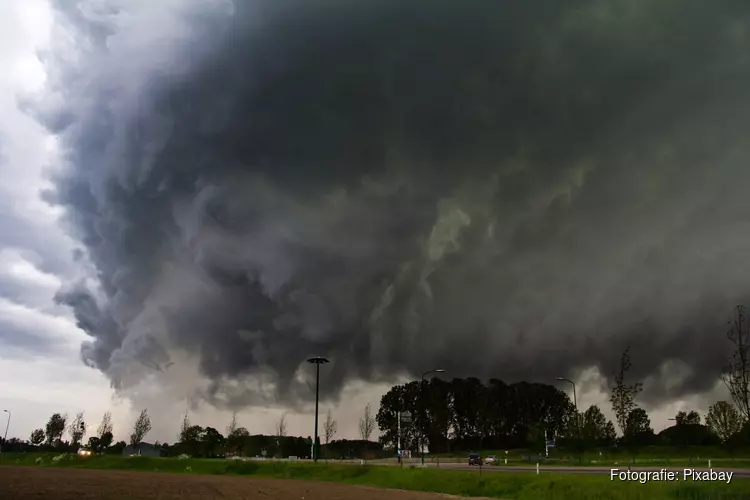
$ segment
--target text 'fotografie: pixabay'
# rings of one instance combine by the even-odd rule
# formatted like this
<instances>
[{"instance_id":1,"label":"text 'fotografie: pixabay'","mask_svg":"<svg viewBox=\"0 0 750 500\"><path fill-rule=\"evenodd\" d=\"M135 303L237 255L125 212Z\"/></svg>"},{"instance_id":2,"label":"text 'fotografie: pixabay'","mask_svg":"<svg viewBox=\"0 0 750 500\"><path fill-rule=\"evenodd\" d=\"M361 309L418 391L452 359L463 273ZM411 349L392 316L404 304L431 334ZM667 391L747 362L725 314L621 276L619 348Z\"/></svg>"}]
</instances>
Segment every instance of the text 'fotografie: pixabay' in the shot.
<instances>
[{"instance_id":1,"label":"text 'fotografie: pixabay'","mask_svg":"<svg viewBox=\"0 0 750 500\"><path fill-rule=\"evenodd\" d=\"M666 469L647 471L637 471L629 470L611 469L611 480L632 481L636 481L644 484L650 481L720 481L729 484L733 476L733 472L709 470L685 469L681 472Z\"/></svg>"}]
</instances>

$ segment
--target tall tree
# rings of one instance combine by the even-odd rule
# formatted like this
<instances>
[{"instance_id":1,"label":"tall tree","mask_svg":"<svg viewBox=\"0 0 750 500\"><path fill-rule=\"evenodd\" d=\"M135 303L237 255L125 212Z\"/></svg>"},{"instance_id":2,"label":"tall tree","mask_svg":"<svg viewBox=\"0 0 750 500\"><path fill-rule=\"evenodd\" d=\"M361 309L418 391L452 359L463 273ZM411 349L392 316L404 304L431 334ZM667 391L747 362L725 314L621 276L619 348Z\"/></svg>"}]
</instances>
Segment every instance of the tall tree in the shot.
<instances>
[{"instance_id":1,"label":"tall tree","mask_svg":"<svg viewBox=\"0 0 750 500\"><path fill-rule=\"evenodd\" d=\"M217 429L210 427L206 427L200 436L202 456L210 458L215 457L220 454L222 446L224 443L225 439Z\"/></svg>"},{"instance_id":2,"label":"tall tree","mask_svg":"<svg viewBox=\"0 0 750 500\"><path fill-rule=\"evenodd\" d=\"M725 401L719 401L710 406L706 419L706 425L710 428L713 433L717 435L722 442L726 442L730 438L741 430L742 426L742 418L733 405Z\"/></svg>"},{"instance_id":3,"label":"tall tree","mask_svg":"<svg viewBox=\"0 0 750 500\"><path fill-rule=\"evenodd\" d=\"M66 427L67 417L58 413L54 413L50 418L45 427L45 433L48 445L54 444L61 439Z\"/></svg>"},{"instance_id":4,"label":"tall tree","mask_svg":"<svg viewBox=\"0 0 750 500\"><path fill-rule=\"evenodd\" d=\"M71 422L68 428L69 434L71 438L71 444L75 447L81 443L84 436L86 432L86 427L84 419L84 413L79 411Z\"/></svg>"},{"instance_id":5,"label":"tall tree","mask_svg":"<svg viewBox=\"0 0 750 500\"><path fill-rule=\"evenodd\" d=\"M186 411L183 417L180 429L179 438L179 442L186 442L190 440L188 435L192 426L189 419L188 412Z\"/></svg>"},{"instance_id":6,"label":"tall tree","mask_svg":"<svg viewBox=\"0 0 750 500\"><path fill-rule=\"evenodd\" d=\"M375 418L372 413L371 409L371 405L369 403L365 406L363 414L359 421L359 430L361 438L365 441L369 441L370 438L375 428L376 424Z\"/></svg>"},{"instance_id":7,"label":"tall tree","mask_svg":"<svg viewBox=\"0 0 750 500\"><path fill-rule=\"evenodd\" d=\"M381 432L379 440L382 445L395 448L400 437L402 449L416 450L418 428L410 423L399 426L399 414L408 410L414 416L416 415L419 390L419 382L415 381L402 385L392 387L388 392L381 397L380 406L376 417L377 425Z\"/></svg>"},{"instance_id":8,"label":"tall tree","mask_svg":"<svg viewBox=\"0 0 750 500\"><path fill-rule=\"evenodd\" d=\"M102 417L101 421L97 430L97 435L101 440L103 436L107 433L113 433L112 415L110 411L106 411Z\"/></svg>"},{"instance_id":9,"label":"tall tree","mask_svg":"<svg viewBox=\"0 0 750 500\"><path fill-rule=\"evenodd\" d=\"M628 419L632 411L636 408L635 399L636 395L642 390L642 385L640 382L629 385L625 383L625 377L632 364L630 356L630 347L628 346L624 351L621 356L619 369L615 376L615 385L612 390L610 400L618 425L625 436L628 424Z\"/></svg>"},{"instance_id":10,"label":"tall tree","mask_svg":"<svg viewBox=\"0 0 750 500\"><path fill-rule=\"evenodd\" d=\"M327 413L326 419L324 423L324 432L325 444L328 445L335 435L337 431L337 423L335 419L334 421L330 408Z\"/></svg>"},{"instance_id":11,"label":"tall tree","mask_svg":"<svg viewBox=\"0 0 750 500\"><path fill-rule=\"evenodd\" d=\"M280 417L276 424L275 432L277 437L281 438L287 436L287 431L286 412L280 416Z\"/></svg>"},{"instance_id":12,"label":"tall tree","mask_svg":"<svg viewBox=\"0 0 750 500\"><path fill-rule=\"evenodd\" d=\"M112 445L113 439L113 434L111 431L107 431L99 437L99 446L100 446L102 450L104 450L108 448Z\"/></svg>"},{"instance_id":13,"label":"tall tree","mask_svg":"<svg viewBox=\"0 0 750 500\"><path fill-rule=\"evenodd\" d=\"M585 411L581 417L583 438L586 443L596 444L597 443L611 443L615 438L614 425L608 420L600 409L596 405L592 405Z\"/></svg>"},{"instance_id":14,"label":"tall tree","mask_svg":"<svg viewBox=\"0 0 750 500\"><path fill-rule=\"evenodd\" d=\"M644 409L640 408L635 408L630 412L626 421L625 436L629 441L637 441L648 436L653 435L653 430L651 427L650 419Z\"/></svg>"},{"instance_id":15,"label":"tall tree","mask_svg":"<svg viewBox=\"0 0 750 500\"><path fill-rule=\"evenodd\" d=\"M240 454L246 442L250 435L246 428L242 427L237 427L234 431L228 434L226 442L228 447L233 453Z\"/></svg>"},{"instance_id":16,"label":"tall tree","mask_svg":"<svg viewBox=\"0 0 750 500\"><path fill-rule=\"evenodd\" d=\"M36 445L37 446L41 444L44 440L45 438L45 433L43 429L36 429L31 433L29 441L32 445Z\"/></svg>"},{"instance_id":17,"label":"tall tree","mask_svg":"<svg viewBox=\"0 0 750 500\"><path fill-rule=\"evenodd\" d=\"M739 304L736 308L736 316L733 321L728 322L730 326L726 336L732 345L732 353L725 367L722 372L721 376L730 393L736 407L744 422L750 422L750 331L745 316L745 307Z\"/></svg>"},{"instance_id":18,"label":"tall tree","mask_svg":"<svg viewBox=\"0 0 750 500\"><path fill-rule=\"evenodd\" d=\"M232 415L232 419L226 430L227 432L227 436L234 434L234 433L238 427L237 422L237 413L235 410Z\"/></svg>"},{"instance_id":19,"label":"tall tree","mask_svg":"<svg viewBox=\"0 0 750 500\"><path fill-rule=\"evenodd\" d=\"M133 431L130 437L130 444L134 449L134 450L138 448L140 444L151 429L151 421L146 409L143 409L134 424Z\"/></svg>"}]
</instances>

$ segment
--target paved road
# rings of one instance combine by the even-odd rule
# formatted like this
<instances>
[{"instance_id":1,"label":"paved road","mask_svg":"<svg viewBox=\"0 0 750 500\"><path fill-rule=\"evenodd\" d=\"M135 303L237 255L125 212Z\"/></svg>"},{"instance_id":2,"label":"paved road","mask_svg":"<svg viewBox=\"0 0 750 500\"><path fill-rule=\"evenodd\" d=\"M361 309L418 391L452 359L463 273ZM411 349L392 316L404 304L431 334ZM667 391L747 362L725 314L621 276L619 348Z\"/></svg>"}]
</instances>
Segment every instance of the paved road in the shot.
<instances>
[{"instance_id":1,"label":"paved road","mask_svg":"<svg viewBox=\"0 0 750 500\"><path fill-rule=\"evenodd\" d=\"M610 475L612 470L616 468L622 471L628 470L628 465L607 467L601 466L539 466L540 473L577 474L587 474ZM719 467L707 468L709 467L660 467L634 466L629 470L640 472L659 471L663 470L677 472L682 474L685 469L690 469L701 471L732 472L734 478L750 478L750 469ZM522 473L536 472L536 466L482 466L482 472L494 473L498 472L513 473L511 472ZM433 463L425 463L425 468L448 470L475 471L479 473L479 467L456 462L444 463L439 464ZM398 466L397 461L379 462L372 461L374 465ZM404 466L419 466L419 464L409 463Z\"/></svg>"},{"instance_id":2,"label":"paved road","mask_svg":"<svg viewBox=\"0 0 750 500\"><path fill-rule=\"evenodd\" d=\"M627 464L626 466L601 467L539 466L540 473L545 472L567 474L589 474L610 475L612 469L617 468L622 471L628 470ZM536 472L536 466L487 466L482 468L482 472ZM680 473L680 474L686 469L692 469L702 471L709 471L708 467L631 467L631 471L659 471L663 469ZM479 467L456 463L440 463L439 469L452 470L479 471ZM750 469L716 467L712 469L717 472L733 472L733 477L737 477L750 478ZM428 468L437 468L437 464L424 464Z\"/></svg>"}]
</instances>

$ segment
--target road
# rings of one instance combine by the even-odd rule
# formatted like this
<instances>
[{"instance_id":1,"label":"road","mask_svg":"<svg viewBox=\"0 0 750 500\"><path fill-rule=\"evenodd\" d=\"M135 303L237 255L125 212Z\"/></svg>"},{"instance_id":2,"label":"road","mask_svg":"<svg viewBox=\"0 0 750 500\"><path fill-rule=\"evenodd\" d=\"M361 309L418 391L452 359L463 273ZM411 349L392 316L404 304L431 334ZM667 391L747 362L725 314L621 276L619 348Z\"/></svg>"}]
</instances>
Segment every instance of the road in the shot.
<instances>
[{"instance_id":1,"label":"road","mask_svg":"<svg viewBox=\"0 0 750 500\"><path fill-rule=\"evenodd\" d=\"M628 464L618 466L539 466L540 473L577 474L589 474L610 475L613 469L624 471L628 470ZM700 471L732 472L734 478L750 478L750 469L744 468L718 467L709 468L705 467L679 467L631 466L630 470L638 472L650 472L663 470L677 472L682 474L685 469ZM433 469L468 471L474 471L479 472L479 466L473 466L460 462L445 462L437 463L427 461L423 467ZM482 472L494 473L498 472L513 473L523 473L536 472L536 465L530 465L508 466L503 465L499 466L485 466L481 467ZM390 460L386 461L371 461L370 464L388 466L398 466L398 462ZM420 466L418 461L403 464L405 467ZM358 463L356 460L349 463Z\"/></svg>"},{"instance_id":2,"label":"road","mask_svg":"<svg viewBox=\"0 0 750 500\"><path fill-rule=\"evenodd\" d=\"M617 468L622 471L627 470L628 466L597 467L593 466L539 466L540 473L578 474L599 474L610 475L612 469ZM482 467L482 472L488 472L492 473L499 472L536 472L536 465L532 466L488 466ZM444 463L438 464L430 463L426 463L425 468L437 468L447 470L479 471L479 467L458 463ZM644 471L659 471L663 469L681 473L686 469L692 469L700 471L709 471L710 469L706 467L631 467L630 470L639 472ZM733 477L750 478L750 469L716 467L712 469L717 472L733 472Z\"/></svg>"}]
</instances>

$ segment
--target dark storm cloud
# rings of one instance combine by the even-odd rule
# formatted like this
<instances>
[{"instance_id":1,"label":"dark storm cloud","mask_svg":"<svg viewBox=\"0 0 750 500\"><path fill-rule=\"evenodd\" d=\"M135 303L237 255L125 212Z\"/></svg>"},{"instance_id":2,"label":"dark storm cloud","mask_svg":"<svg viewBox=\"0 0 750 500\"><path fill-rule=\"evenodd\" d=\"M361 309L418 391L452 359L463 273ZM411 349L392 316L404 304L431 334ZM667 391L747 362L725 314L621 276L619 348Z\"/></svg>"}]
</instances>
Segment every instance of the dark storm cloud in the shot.
<instances>
[{"instance_id":1,"label":"dark storm cloud","mask_svg":"<svg viewBox=\"0 0 750 500\"><path fill-rule=\"evenodd\" d=\"M440 365L453 374L546 380L594 365L611 374L624 346L633 344L635 377L657 376L666 360L689 364L694 375L680 382L661 377L647 397L672 398L711 387L726 354L722 331L733 306L750 293L750 206L747 202L750 110L750 6L743 2L663 1L564 2L255 0L220 9L221 3L145 9L129 17L117 9L93 17L62 9L87 44L78 67L56 62L56 85L66 94L62 107L41 106L40 116L61 133L68 168L56 180L55 201L67 207L72 230L99 271L104 301L82 288L61 294L93 341L82 348L84 359L110 375L118 388L138 380L139 367L162 366L177 349L197 355L215 393L228 392L231 405L261 401L258 391L230 391L228 380L249 375L270 375L276 392L270 397L284 401L309 397L308 387L294 377L306 355L325 354L334 360L325 390L334 395L349 378L382 379L405 370L414 373Z\"/></svg>"}]
</instances>

